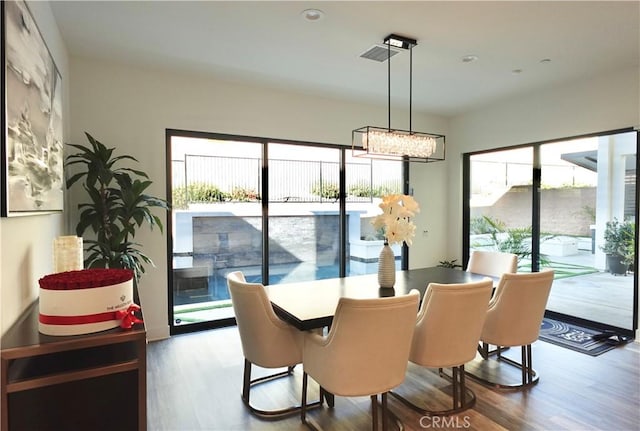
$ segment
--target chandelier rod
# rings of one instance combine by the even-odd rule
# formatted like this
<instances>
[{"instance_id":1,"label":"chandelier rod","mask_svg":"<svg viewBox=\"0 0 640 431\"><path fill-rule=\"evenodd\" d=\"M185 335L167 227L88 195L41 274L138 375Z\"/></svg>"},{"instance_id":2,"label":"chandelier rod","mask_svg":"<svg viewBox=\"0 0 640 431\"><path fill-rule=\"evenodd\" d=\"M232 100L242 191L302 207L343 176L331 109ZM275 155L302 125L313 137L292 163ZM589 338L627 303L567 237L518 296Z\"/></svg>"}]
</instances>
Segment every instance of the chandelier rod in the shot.
<instances>
[{"instance_id":1,"label":"chandelier rod","mask_svg":"<svg viewBox=\"0 0 640 431\"><path fill-rule=\"evenodd\" d=\"M391 51L390 47L391 45L391 41L387 39L388 53L388 130L391 131L391 77L390 79L391 71Z\"/></svg>"},{"instance_id":2,"label":"chandelier rod","mask_svg":"<svg viewBox=\"0 0 640 431\"><path fill-rule=\"evenodd\" d=\"M412 54L413 44L410 44L409 49L410 60L409 69L409 131L411 135L412 129Z\"/></svg>"}]
</instances>

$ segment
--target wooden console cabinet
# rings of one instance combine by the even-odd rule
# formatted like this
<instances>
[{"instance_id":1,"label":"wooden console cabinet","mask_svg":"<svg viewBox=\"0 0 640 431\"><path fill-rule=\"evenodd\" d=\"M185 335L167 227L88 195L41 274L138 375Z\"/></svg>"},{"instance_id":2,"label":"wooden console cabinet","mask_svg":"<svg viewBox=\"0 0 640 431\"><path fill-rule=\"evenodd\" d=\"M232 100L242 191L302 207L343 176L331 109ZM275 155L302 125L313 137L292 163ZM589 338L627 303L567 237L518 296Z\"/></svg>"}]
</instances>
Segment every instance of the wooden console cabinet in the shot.
<instances>
[{"instance_id":1,"label":"wooden console cabinet","mask_svg":"<svg viewBox=\"0 0 640 431\"><path fill-rule=\"evenodd\" d=\"M45 430L65 431L86 430L146 430L146 335L143 323L130 330L118 328L93 334L55 337L38 333L38 306L36 301L2 338L0 360L1 370L0 431Z\"/></svg>"}]
</instances>

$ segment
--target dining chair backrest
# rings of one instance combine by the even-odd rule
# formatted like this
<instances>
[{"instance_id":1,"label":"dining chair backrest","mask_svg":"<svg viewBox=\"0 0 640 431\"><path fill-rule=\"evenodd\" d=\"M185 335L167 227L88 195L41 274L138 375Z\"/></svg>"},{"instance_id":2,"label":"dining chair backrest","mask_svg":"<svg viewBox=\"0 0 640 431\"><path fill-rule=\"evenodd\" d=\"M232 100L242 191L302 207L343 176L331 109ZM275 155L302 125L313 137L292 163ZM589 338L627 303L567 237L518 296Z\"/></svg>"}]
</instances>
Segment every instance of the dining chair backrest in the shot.
<instances>
[{"instance_id":1,"label":"dining chair backrest","mask_svg":"<svg viewBox=\"0 0 640 431\"><path fill-rule=\"evenodd\" d=\"M467 266L467 271L496 278L500 278L505 273L513 273L517 272L517 263L518 265L517 254L493 251L473 250Z\"/></svg>"},{"instance_id":2,"label":"dining chair backrest","mask_svg":"<svg viewBox=\"0 0 640 431\"><path fill-rule=\"evenodd\" d=\"M302 333L279 319L274 312L264 286L259 283L247 283L242 272L236 271L227 275L228 286L241 340L243 352L246 359L252 363L262 367L272 368L302 363Z\"/></svg>"},{"instance_id":3,"label":"dining chair backrest","mask_svg":"<svg viewBox=\"0 0 640 431\"><path fill-rule=\"evenodd\" d=\"M474 358L487 312L488 303L491 296L493 283L491 279L487 278L481 281L455 284L448 284L430 283L427 289L418 314L416 328L414 333L410 357L412 362L422 366L436 368L444 368L460 366Z\"/></svg>"},{"instance_id":4,"label":"dining chair backrest","mask_svg":"<svg viewBox=\"0 0 640 431\"><path fill-rule=\"evenodd\" d=\"M481 341L498 346L521 346L530 344L538 339L540 328L553 281L554 273L553 269L532 273L503 274L499 282L488 309L481 337Z\"/></svg>"},{"instance_id":5,"label":"dining chair backrest","mask_svg":"<svg viewBox=\"0 0 640 431\"><path fill-rule=\"evenodd\" d=\"M326 338L316 334L308 334L304 349L304 367L306 372L331 393L341 396L361 396L378 394L386 392L402 383L405 377L410 347L418 309L419 294L417 290L412 290L408 295L370 299L340 298L330 330Z\"/></svg>"}]
</instances>

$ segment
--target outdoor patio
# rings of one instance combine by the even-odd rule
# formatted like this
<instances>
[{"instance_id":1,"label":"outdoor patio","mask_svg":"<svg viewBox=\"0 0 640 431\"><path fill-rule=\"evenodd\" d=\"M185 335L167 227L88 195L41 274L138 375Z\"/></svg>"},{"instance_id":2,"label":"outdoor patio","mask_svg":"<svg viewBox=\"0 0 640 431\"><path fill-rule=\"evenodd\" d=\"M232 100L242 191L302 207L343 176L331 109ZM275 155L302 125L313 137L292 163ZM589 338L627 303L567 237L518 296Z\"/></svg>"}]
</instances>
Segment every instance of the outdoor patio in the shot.
<instances>
[{"instance_id":1,"label":"outdoor patio","mask_svg":"<svg viewBox=\"0 0 640 431\"><path fill-rule=\"evenodd\" d=\"M569 315L626 329L631 329L633 320L633 274L615 275L602 271L585 274L582 273L594 269L594 256L590 251L582 251L570 256L554 256L550 258L551 265L557 267L557 277L553 285L548 303L547 310ZM230 317L232 316L231 304L226 293L226 284L223 273L210 277L208 291L192 291L194 304L176 305L175 310L175 317L180 319L180 323L185 324ZM276 271L288 282L294 282L296 273L309 279L309 271L291 267L284 271ZM576 275L571 276L565 265L570 265ZM252 278L250 272L247 277Z\"/></svg>"}]
</instances>

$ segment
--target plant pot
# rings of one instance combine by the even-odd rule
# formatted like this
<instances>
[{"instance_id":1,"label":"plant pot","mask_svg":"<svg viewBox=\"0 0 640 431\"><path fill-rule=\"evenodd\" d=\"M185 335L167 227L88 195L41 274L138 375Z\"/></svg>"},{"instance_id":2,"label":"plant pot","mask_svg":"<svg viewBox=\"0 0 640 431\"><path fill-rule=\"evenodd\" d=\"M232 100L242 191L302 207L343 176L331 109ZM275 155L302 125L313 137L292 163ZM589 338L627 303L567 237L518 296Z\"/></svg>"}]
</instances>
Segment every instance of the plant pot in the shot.
<instances>
[{"instance_id":1,"label":"plant pot","mask_svg":"<svg viewBox=\"0 0 640 431\"><path fill-rule=\"evenodd\" d=\"M626 275L628 268L627 264L623 263L624 257L620 255L616 254L609 254L606 256L607 266L610 273L615 275L618 274Z\"/></svg>"}]
</instances>

